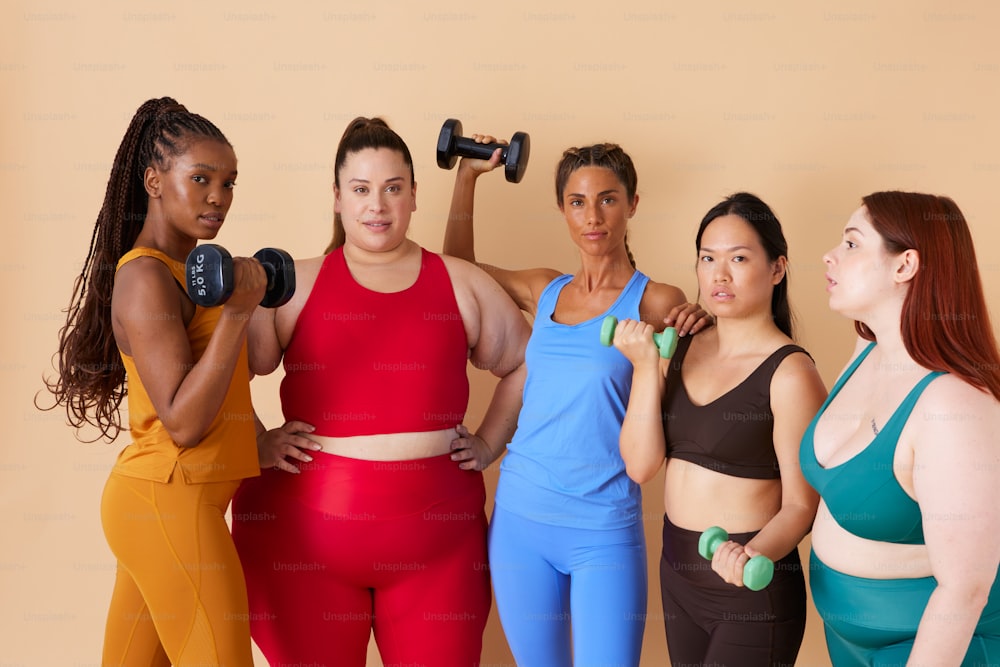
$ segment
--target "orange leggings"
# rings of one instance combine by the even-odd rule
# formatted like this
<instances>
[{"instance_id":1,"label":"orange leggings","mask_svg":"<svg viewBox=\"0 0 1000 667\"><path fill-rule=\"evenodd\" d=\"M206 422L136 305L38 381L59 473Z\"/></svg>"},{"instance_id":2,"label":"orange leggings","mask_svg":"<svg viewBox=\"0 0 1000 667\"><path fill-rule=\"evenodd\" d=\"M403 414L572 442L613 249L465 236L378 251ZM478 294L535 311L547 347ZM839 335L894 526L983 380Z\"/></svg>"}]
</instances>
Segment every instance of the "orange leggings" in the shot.
<instances>
[{"instance_id":1,"label":"orange leggings","mask_svg":"<svg viewBox=\"0 0 1000 667\"><path fill-rule=\"evenodd\" d=\"M252 667L248 604L242 569L224 515L239 481L187 484L178 470L167 484L112 473L105 487L100 511L106 539L119 564L106 626L102 665L106 667L156 667L210 665L230 667Z\"/></svg>"}]
</instances>

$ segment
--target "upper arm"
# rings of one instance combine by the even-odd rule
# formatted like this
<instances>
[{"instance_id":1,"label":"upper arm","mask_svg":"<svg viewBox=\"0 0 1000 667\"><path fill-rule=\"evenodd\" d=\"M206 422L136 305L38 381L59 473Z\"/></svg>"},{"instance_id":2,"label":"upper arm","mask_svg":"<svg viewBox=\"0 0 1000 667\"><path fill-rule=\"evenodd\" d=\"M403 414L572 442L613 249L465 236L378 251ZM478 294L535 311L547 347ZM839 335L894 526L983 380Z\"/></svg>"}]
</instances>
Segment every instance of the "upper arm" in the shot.
<instances>
[{"instance_id":1,"label":"upper arm","mask_svg":"<svg viewBox=\"0 0 1000 667\"><path fill-rule=\"evenodd\" d=\"M818 496L802 475L799 460L799 451L803 434L826 398L827 392L813 361L808 355L802 352L797 352L787 356L781 363L772 378L770 390L772 415L774 415L773 442L781 473L783 504L800 503L815 512L818 503Z\"/></svg>"},{"instance_id":2,"label":"upper arm","mask_svg":"<svg viewBox=\"0 0 1000 667\"><path fill-rule=\"evenodd\" d=\"M251 371L258 375L265 375L274 371L281 362L284 352L290 341L299 316L309 298L324 260L324 256L302 260L295 260L296 289L291 299L280 307L273 309L258 308L255 312L249 330L248 351Z\"/></svg>"},{"instance_id":3,"label":"upper arm","mask_svg":"<svg viewBox=\"0 0 1000 667\"><path fill-rule=\"evenodd\" d=\"M524 352L530 332L530 327L518 307L501 286L481 269L458 258L444 257L449 272L466 328L470 350L470 360L476 367L488 370L501 377L521 366L524 360Z\"/></svg>"},{"instance_id":4,"label":"upper arm","mask_svg":"<svg viewBox=\"0 0 1000 667\"><path fill-rule=\"evenodd\" d=\"M275 323L275 309L258 307L252 316L248 331L248 355L250 371L255 375L267 375L274 371L280 363L283 351L279 343Z\"/></svg>"},{"instance_id":5,"label":"upper arm","mask_svg":"<svg viewBox=\"0 0 1000 667\"><path fill-rule=\"evenodd\" d=\"M542 268L534 269L510 270L483 263L477 263L478 267L499 284L520 310L527 312L534 315L537 309L537 305L540 294L549 283L561 274L556 270Z\"/></svg>"},{"instance_id":6,"label":"upper arm","mask_svg":"<svg viewBox=\"0 0 1000 667\"><path fill-rule=\"evenodd\" d=\"M677 287L671 285L649 281L643 294L640 304L640 320L652 325L657 332L664 330L664 319L674 307L686 303L685 293Z\"/></svg>"},{"instance_id":7,"label":"upper arm","mask_svg":"<svg viewBox=\"0 0 1000 667\"><path fill-rule=\"evenodd\" d=\"M989 588L995 579L1000 556L1000 505L996 501L996 491L1000 486L1000 454L995 435L1000 431L1000 404L992 396L950 376L943 376L932 382L921 397L904 432L912 427L913 457L912 477L913 491L921 510L924 534L934 576L941 585L954 584Z\"/></svg>"},{"instance_id":8,"label":"upper arm","mask_svg":"<svg viewBox=\"0 0 1000 667\"><path fill-rule=\"evenodd\" d=\"M180 288L167 266L158 260L151 258L138 258L126 264L117 272L112 301L112 312L118 343L134 361L139 378L152 403L157 414L165 414L194 361L183 313Z\"/></svg>"}]
</instances>

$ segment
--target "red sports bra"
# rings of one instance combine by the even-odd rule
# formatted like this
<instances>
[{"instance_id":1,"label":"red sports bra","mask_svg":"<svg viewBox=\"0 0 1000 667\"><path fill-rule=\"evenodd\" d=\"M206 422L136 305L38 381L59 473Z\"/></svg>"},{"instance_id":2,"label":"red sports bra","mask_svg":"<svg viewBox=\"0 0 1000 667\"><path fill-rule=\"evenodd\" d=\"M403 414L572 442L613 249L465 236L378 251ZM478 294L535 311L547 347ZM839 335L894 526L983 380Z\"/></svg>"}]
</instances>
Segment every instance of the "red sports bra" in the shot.
<instances>
[{"instance_id":1,"label":"red sports bra","mask_svg":"<svg viewBox=\"0 0 1000 667\"><path fill-rule=\"evenodd\" d=\"M335 437L442 430L463 422L469 395L467 372L468 344L464 325L444 262L438 255L422 249L421 270L414 285L394 293L375 292L358 284L351 275L341 247L327 255L298 320L284 356L285 376L279 389L285 420L302 420L315 426L317 435Z\"/></svg>"}]
</instances>

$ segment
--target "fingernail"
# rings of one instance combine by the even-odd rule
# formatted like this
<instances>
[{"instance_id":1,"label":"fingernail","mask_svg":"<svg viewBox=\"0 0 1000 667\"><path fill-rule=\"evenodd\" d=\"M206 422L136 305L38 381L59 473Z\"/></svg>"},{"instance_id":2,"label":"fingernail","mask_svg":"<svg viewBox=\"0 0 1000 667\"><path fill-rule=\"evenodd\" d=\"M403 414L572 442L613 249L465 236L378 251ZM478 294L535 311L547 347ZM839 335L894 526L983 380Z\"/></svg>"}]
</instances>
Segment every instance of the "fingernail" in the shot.
<instances>
[{"instance_id":1,"label":"fingernail","mask_svg":"<svg viewBox=\"0 0 1000 667\"><path fill-rule=\"evenodd\" d=\"M312 462L313 460L314 459L310 456L306 455L304 460L307 462Z\"/></svg>"}]
</instances>

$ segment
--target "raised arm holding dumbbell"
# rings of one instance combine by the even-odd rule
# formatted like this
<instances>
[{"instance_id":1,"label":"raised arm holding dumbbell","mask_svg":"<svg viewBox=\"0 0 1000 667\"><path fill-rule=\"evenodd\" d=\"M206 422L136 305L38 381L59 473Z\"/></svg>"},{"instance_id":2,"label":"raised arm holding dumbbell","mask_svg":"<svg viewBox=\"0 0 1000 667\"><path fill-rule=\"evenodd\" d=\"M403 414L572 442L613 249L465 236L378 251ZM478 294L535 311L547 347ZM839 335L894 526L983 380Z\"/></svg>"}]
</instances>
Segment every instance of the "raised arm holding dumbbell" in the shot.
<instances>
[{"instance_id":1,"label":"raised arm holding dumbbell","mask_svg":"<svg viewBox=\"0 0 1000 667\"><path fill-rule=\"evenodd\" d=\"M509 182L520 183L526 169L530 153L530 136L524 132L515 132L509 143L505 142L494 142L484 143L462 136L462 123L456 119L447 119L440 130L437 146L437 165L444 169L454 168L458 157L468 157L488 161L497 149L501 150L500 161L505 165L505 177Z\"/></svg>"},{"instance_id":2,"label":"raised arm holding dumbbell","mask_svg":"<svg viewBox=\"0 0 1000 667\"><path fill-rule=\"evenodd\" d=\"M491 529L490 568L501 622L517 664L570 664L573 654L589 663L637 666L646 612L646 570L639 487L629 480L618 452L618 434L631 370L618 351L600 345L600 331L606 315L639 322L651 332L667 319L684 334L704 327L701 308L687 307L683 293L676 287L652 281L636 268L626 241L626 228L638 205L637 176L630 157L616 144L567 149L556 168L556 199L570 237L579 251L580 267L572 276L550 268L511 270L489 266L488 271L523 310L535 315L523 404L516 433L502 462ZM474 142L486 148L459 163L444 246L446 252L474 262L473 203L477 178L501 164L504 144L487 135L473 135ZM539 623L539 617L566 616L568 623ZM554 582L552 586L534 585L536 581ZM564 592L573 600L572 614ZM505 170L510 181L510 163Z\"/></svg>"}]
</instances>

